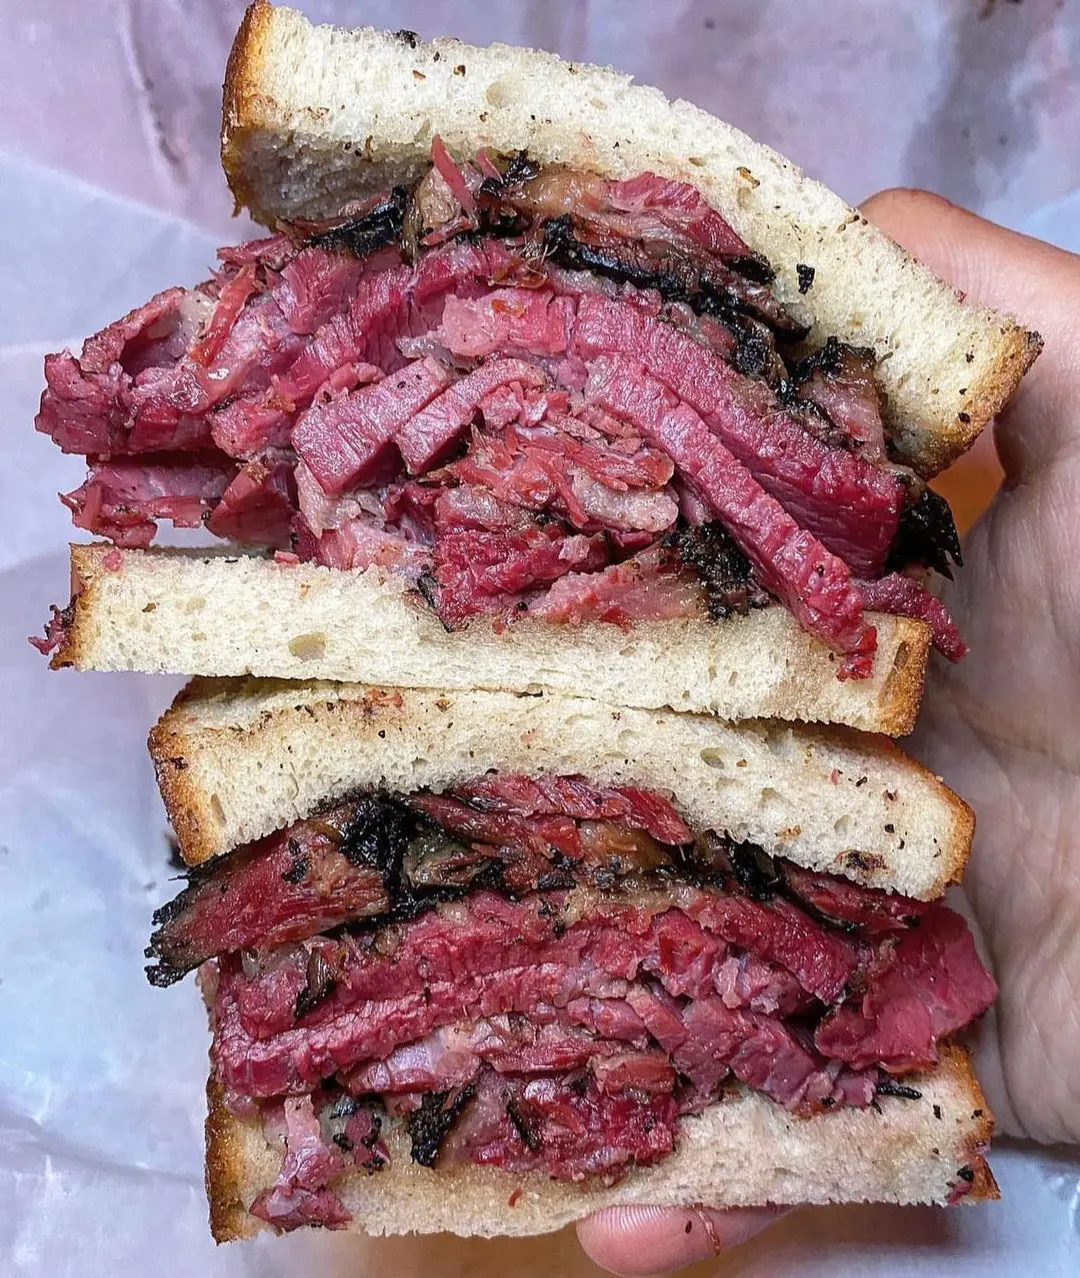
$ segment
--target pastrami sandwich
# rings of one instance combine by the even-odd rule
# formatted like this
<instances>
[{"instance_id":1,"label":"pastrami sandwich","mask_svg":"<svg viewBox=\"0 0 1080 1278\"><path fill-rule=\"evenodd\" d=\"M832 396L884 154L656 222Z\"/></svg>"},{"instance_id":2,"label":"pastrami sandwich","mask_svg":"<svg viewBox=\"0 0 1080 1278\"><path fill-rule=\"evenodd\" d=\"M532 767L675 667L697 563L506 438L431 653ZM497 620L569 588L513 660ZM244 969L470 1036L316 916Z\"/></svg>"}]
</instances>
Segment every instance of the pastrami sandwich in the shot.
<instances>
[{"instance_id":1,"label":"pastrami sandwich","mask_svg":"<svg viewBox=\"0 0 1080 1278\"><path fill-rule=\"evenodd\" d=\"M224 88L223 163L238 204L273 229L271 237L221 250L218 270L202 285L170 289L88 340L80 355L51 355L38 423L64 450L88 456L87 482L65 498L77 525L113 543L72 548L74 596L40 642L58 666L337 679L438 687L553 688L623 704L844 723L897 735L913 726L930 644L957 660L964 641L923 578L961 558L949 508L926 481L964 451L1013 390L1040 347L1037 335L962 300L838 199L772 152L698 110L610 72L531 51L312 26L296 12L256 2L236 39ZM160 521L205 526L229 545L220 553L148 548Z\"/></svg>"},{"instance_id":2,"label":"pastrami sandwich","mask_svg":"<svg viewBox=\"0 0 1080 1278\"><path fill-rule=\"evenodd\" d=\"M880 738L870 742L834 728L724 724L709 717L619 708L561 696L196 679L150 736L163 796L191 875L185 890L156 914L147 975L163 986L198 968L212 1027L206 1181L218 1240L314 1224L379 1233L446 1230L480 1235L543 1233L611 1203L744 1205L865 1200L946 1203L997 1196L984 1156L993 1121L954 1035L985 1010L995 994L964 921L939 899L964 866L974 825L968 808L939 781Z\"/></svg>"}]
</instances>

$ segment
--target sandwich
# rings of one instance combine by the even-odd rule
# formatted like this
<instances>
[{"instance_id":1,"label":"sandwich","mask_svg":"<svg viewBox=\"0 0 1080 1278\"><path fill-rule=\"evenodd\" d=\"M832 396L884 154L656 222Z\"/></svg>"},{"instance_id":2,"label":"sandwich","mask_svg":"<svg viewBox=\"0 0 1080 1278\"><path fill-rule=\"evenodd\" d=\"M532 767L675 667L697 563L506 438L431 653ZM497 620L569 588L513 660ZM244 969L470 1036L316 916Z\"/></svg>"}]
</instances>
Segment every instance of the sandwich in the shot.
<instances>
[{"instance_id":1,"label":"sandwich","mask_svg":"<svg viewBox=\"0 0 1080 1278\"><path fill-rule=\"evenodd\" d=\"M202 284L170 288L87 340L81 352L50 355L37 427L89 463L85 483L64 497L76 525L104 540L71 549L73 596L37 642L57 666L523 691L544 688L642 707L825 722L900 736L914 725L930 647L959 660L965 642L926 579L961 562L952 514L927 481L969 446L1038 353L1039 338L1010 319L969 305L832 194L738 130L615 73L526 50L312 26L298 13L259 1L249 9L230 56L224 94L221 158L235 199L272 233L220 251L218 268ZM223 543L215 550L150 547L161 522L206 529Z\"/></svg>"},{"instance_id":2,"label":"sandwich","mask_svg":"<svg viewBox=\"0 0 1080 1278\"><path fill-rule=\"evenodd\" d=\"M560 695L389 689L358 685L195 679L163 717L149 739L161 790L190 877L180 893L155 914L148 977L162 987L197 969L212 1025L206 1172L213 1233L219 1241L313 1225L387 1233L439 1231L484 1235L544 1233L612 1203L745 1205L850 1201L945 1204L997 1196L984 1158L993 1120L955 1035L987 1009L996 992L964 921L940 900L969 854L974 819L959 798L883 738L868 740L836 728L775 724L727 725L711 717L618 708Z\"/></svg>"},{"instance_id":3,"label":"sandwich","mask_svg":"<svg viewBox=\"0 0 1080 1278\"><path fill-rule=\"evenodd\" d=\"M550 1231L608 1204L956 1203L997 1196L985 1158L993 1121L959 1040L996 994L965 921L942 901L969 855L975 820L964 802L890 742L914 726L931 649L959 661L966 643L931 585L962 562L951 512L928 482L971 444L1038 355L1040 338L1010 319L966 304L840 200L737 130L612 72L521 49L323 27L257 0L237 35L225 79L221 157L233 194L269 234L222 250L207 281L168 289L70 351L49 356L37 427L89 466L84 484L63 498L77 526L102 540L71 548L72 596L35 642L57 667L196 675L151 733L150 750L187 881L154 915L146 975L158 987L196 973L212 1027L206 1167L212 1230L219 1241L308 1226L494 1235ZM204 530L218 545L152 546L160 523Z\"/></svg>"}]
</instances>

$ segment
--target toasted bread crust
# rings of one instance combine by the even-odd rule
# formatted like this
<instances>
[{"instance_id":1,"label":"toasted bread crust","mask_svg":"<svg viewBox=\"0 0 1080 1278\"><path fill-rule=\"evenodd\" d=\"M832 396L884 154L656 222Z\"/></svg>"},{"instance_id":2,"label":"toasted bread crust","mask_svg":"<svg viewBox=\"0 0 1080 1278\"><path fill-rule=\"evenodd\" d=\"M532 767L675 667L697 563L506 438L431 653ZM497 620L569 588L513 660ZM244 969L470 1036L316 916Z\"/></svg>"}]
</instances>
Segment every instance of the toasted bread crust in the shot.
<instances>
[{"instance_id":1,"label":"toasted bread crust","mask_svg":"<svg viewBox=\"0 0 1080 1278\"><path fill-rule=\"evenodd\" d=\"M993 1132L993 1118L962 1047L943 1045L939 1067L923 1076L908 1079L924 1092L920 1101L881 1098L880 1110L842 1111L809 1119L794 1118L763 1096L743 1090L684 1123L678 1152L651 1168L634 1170L614 1188L590 1183L579 1186L470 1166L430 1171L410 1163L407 1143L392 1123L387 1133L392 1164L379 1173L350 1172L334 1186L354 1215L348 1229L378 1234L448 1230L465 1236L527 1235L551 1231L607 1205L638 1201L666 1205L754 1206L772 1203L880 1201L945 1204L962 1178L973 1177L960 1203L974 1203L1000 1197L984 1153ZM209 1085L207 1185L214 1236L219 1242L252 1237L268 1226L246 1210L258 1192L270 1184L281 1157L270 1150L255 1125L236 1118L225 1108L219 1087Z\"/></svg>"},{"instance_id":2,"label":"toasted bread crust","mask_svg":"<svg viewBox=\"0 0 1080 1278\"><path fill-rule=\"evenodd\" d=\"M975 374L954 420L942 423L941 434L920 441L920 468L931 476L944 470L972 446L980 434L996 417L1013 395L1025 375L1043 349L1044 341L1040 334L1002 316L995 360Z\"/></svg>"},{"instance_id":3,"label":"toasted bread crust","mask_svg":"<svg viewBox=\"0 0 1080 1278\"><path fill-rule=\"evenodd\" d=\"M208 1107L205 1125L206 1156L205 1167L205 1185L208 1201L211 1232L217 1242L237 1240L254 1236L260 1224L246 1209L242 1197L244 1174L243 1151L239 1140L237 1121L224 1105L224 1089L210 1076L206 1091Z\"/></svg>"},{"instance_id":4,"label":"toasted bread crust","mask_svg":"<svg viewBox=\"0 0 1080 1278\"><path fill-rule=\"evenodd\" d=\"M910 618L870 614L878 630L878 653L870 679L838 681L835 654L807 635L780 605L717 623L701 620L638 623L627 631L601 621L574 627L522 620L502 632L479 618L464 631L447 634L428 609L399 580L377 568L351 574L307 564L287 566L235 554L121 550L96 544L71 547L73 594L66 637L52 659L51 666L228 676L247 674L298 679L327 679L412 686L530 690L542 687L632 705L713 713L725 719L764 718L840 723L897 737L911 730L918 712L930 649L929 627Z\"/></svg>"},{"instance_id":5,"label":"toasted bread crust","mask_svg":"<svg viewBox=\"0 0 1080 1278\"><path fill-rule=\"evenodd\" d=\"M244 139L247 129L258 124L264 114L260 108L261 96L257 89L257 73L271 37L273 6L261 0L257 0L248 7L230 50L223 85L221 140L222 163L227 173L240 170ZM230 183L235 199L235 213L248 206L254 194L240 181L235 185Z\"/></svg>"}]
</instances>

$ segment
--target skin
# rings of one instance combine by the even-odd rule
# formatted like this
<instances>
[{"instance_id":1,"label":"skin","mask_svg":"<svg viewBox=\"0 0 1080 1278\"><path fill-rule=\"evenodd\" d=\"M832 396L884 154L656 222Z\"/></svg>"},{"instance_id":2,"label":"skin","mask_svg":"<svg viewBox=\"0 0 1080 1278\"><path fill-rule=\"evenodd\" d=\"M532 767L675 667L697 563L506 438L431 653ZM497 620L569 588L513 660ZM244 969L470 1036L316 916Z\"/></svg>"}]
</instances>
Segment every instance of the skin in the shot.
<instances>
[{"instance_id":1,"label":"skin","mask_svg":"<svg viewBox=\"0 0 1080 1278\"><path fill-rule=\"evenodd\" d=\"M964 545L965 567L943 595L972 651L958 666L934 662L917 732L907 746L968 799L978 815L978 834L965 881L967 901L1001 991L995 1013L979 1027L978 1069L1001 1132L1046 1143L1080 1143L1080 860L1080 493L1080 257L1003 229L926 192L895 189L875 196L863 206L864 215L975 301L1015 315L1044 337L1044 351L995 425L994 440L1006 481ZM772 1222L776 1212L685 1210L634 1207L601 1212L578 1225L579 1243L596 1263L616 1274L645 1275L670 1271L737 1245Z\"/></svg>"}]
</instances>

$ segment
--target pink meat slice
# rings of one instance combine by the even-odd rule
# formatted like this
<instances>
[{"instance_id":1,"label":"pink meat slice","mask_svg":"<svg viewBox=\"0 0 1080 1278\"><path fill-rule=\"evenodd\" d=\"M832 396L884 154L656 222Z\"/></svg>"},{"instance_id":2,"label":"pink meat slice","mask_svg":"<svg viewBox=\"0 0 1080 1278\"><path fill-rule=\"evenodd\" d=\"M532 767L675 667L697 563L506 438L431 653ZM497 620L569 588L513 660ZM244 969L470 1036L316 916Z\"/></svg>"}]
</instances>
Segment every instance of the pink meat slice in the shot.
<instances>
[{"instance_id":1,"label":"pink meat slice","mask_svg":"<svg viewBox=\"0 0 1080 1278\"><path fill-rule=\"evenodd\" d=\"M522 387L540 389L548 380L534 364L512 359L491 360L452 385L395 428L394 437L409 474L422 474L440 463L461 443L474 419L484 398L500 388L516 384Z\"/></svg>"},{"instance_id":2,"label":"pink meat slice","mask_svg":"<svg viewBox=\"0 0 1080 1278\"><path fill-rule=\"evenodd\" d=\"M934 645L945 657L954 662L961 660L968 650L946 606L921 582L900 573L890 573L880 579L858 583L866 608L916 618L930 625Z\"/></svg>"},{"instance_id":3,"label":"pink meat slice","mask_svg":"<svg viewBox=\"0 0 1080 1278\"><path fill-rule=\"evenodd\" d=\"M732 945L793 976L806 993L826 1003L836 1002L859 966L861 952L850 940L828 931L785 901L762 903L716 892L687 890L681 907L603 902L570 929L560 929L556 910L538 911L534 896L515 903L481 891L456 905L453 918L429 912L412 922L391 956L368 953L345 940L319 937L308 944L339 977L335 991L304 1022L334 1037L334 1024L362 1003L380 1003L423 993L432 982L480 979L502 970L533 971L544 984L531 1001L561 1004L583 993L620 996L621 982L635 980L642 970L655 974L674 995L699 995L712 988L717 968ZM295 989L283 997L280 967L268 979L258 975L237 985L238 1013L250 1032L264 1038L293 1030ZM398 1043L420 1036L387 1022L379 1031ZM307 979L307 955L298 955L292 966L301 984ZM368 1046L363 1059L380 1057L382 1050ZM562 983L565 977L573 982L576 993ZM499 1011L527 1010L507 1005Z\"/></svg>"},{"instance_id":4,"label":"pink meat slice","mask_svg":"<svg viewBox=\"0 0 1080 1278\"><path fill-rule=\"evenodd\" d=\"M445 530L435 543L434 574L438 585L437 608L442 623L451 630L460 626L470 617L484 612L501 613L513 608L524 593L550 584L571 571L593 572L608 563L609 551L603 535L564 534L555 524L535 524L518 531L490 532L464 528Z\"/></svg>"},{"instance_id":5,"label":"pink meat slice","mask_svg":"<svg viewBox=\"0 0 1080 1278\"><path fill-rule=\"evenodd\" d=\"M45 356L46 387L35 423L36 429L49 435L64 452L94 455L203 448L212 443L205 423L173 410L156 417L149 413L140 430L132 431L131 399L137 380L152 380L176 362L193 330L184 322L183 307L188 292L172 287L86 340L79 358L66 351Z\"/></svg>"},{"instance_id":6,"label":"pink meat slice","mask_svg":"<svg viewBox=\"0 0 1080 1278\"><path fill-rule=\"evenodd\" d=\"M561 815L581 820L622 819L667 844L678 845L693 841L692 832L667 799L658 794L635 787L597 788L580 776L545 774L534 776L502 772L491 772L453 789L456 796L482 809L514 813L526 817L541 815Z\"/></svg>"},{"instance_id":7,"label":"pink meat slice","mask_svg":"<svg viewBox=\"0 0 1080 1278\"><path fill-rule=\"evenodd\" d=\"M451 384L451 376L442 364L430 357L412 364L373 385L363 387L350 394L312 405L298 420L292 436L294 449L327 495L338 495L353 487L374 485L394 478L400 466L400 455L394 439L404 425Z\"/></svg>"},{"instance_id":8,"label":"pink meat slice","mask_svg":"<svg viewBox=\"0 0 1080 1278\"><path fill-rule=\"evenodd\" d=\"M862 598L845 563L827 550L773 498L710 430L697 412L656 379L649 376L642 364L620 357L595 359L586 392L591 401L631 422L649 442L667 452L735 538L751 562L763 586L783 602L806 629L847 657L845 672L858 678L870 674L877 633L863 618Z\"/></svg>"},{"instance_id":9,"label":"pink meat slice","mask_svg":"<svg viewBox=\"0 0 1080 1278\"><path fill-rule=\"evenodd\" d=\"M549 621L576 625L597 620L627 628L642 621L705 617L702 590L697 579L667 563L656 547L651 547L595 573L568 573L528 606L529 614Z\"/></svg>"},{"instance_id":10,"label":"pink meat slice","mask_svg":"<svg viewBox=\"0 0 1080 1278\"><path fill-rule=\"evenodd\" d=\"M450 352L465 358L483 358L492 354L511 355L524 352L541 357L553 357L566 352L575 306L571 297L555 297L551 291L519 288L499 288L482 298L470 300L451 295L446 301L437 335Z\"/></svg>"},{"instance_id":11,"label":"pink meat slice","mask_svg":"<svg viewBox=\"0 0 1080 1278\"><path fill-rule=\"evenodd\" d=\"M283 547L288 546L296 505L296 487L293 474L294 460L292 454L276 450L269 450L260 457L245 463L222 494L205 524L214 535L243 544Z\"/></svg>"},{"instance_id":12,"label":"pink meat slice","mask_svg":"<svg viewBox=\"0 0 1080 1278\"><path fill-rule=\"evenodd\" d=\"M936 1063L938 1040L962 1028L989 1008L997 994L996 984L980 960L965 920L939 903L924 911L918 927L903 933L893 952L884 953L876 971L872 972L861 1001L838 1008L816 1031L815 1044L821 1051L858 1069L872 1060L895 1072Z\"/></svg>"},{"instance_id":13,"label":"pink meat slice","mask_svg":"<svg viewBox=\"0 0 1080 1278\"><path fill-rule=\"evenodd\" d=\"M158 519L168 519L180 527L197 527L221 499L238 473L236 464L228 460L200 462L188 459L165 458L135 461L118 460L93 463L83 485L61 498L71 511L74 525L110 537L118 546L143 549L151 543Z\"/></svg>"},{"instance_id":14,"label":"pink meat slice","mask_svg":"<svg viewBox=\"0 0 1080 1278\"><path fill-rule=\"evenodd\" d=\"M646 1166L671 1153L676 1139L677 1106L669 1094L623 1091L614 1094L600 1091L593 1080L543 1076L521 1080L509 1086L497 1074L485 1072L479 1080L474 1097L440 1149L439 1166L467 1162L496 1166L504 1171L519 1174L536 1173L574 1182L598 1176L613 1181L631 1165Z\"/></svg>"},{"instance_id":15,"label":"pink meat slice","mask_svg":"<svg viewBox=\"0 0 1080 1278\"><path fill-rule=\"evenodd\" d=\"M907 492L898 477L844 450L823 444L781 407L766 384L746 378L695 340L627 302L586 295L579 300L572 349L587 361L603 355L630 357L695 410L730 451L800 524L862 576L879 573L896 533Z\"/></svg>"},{"instance_id":16,"label":"pink meat slice","mask_svg":"<svg viewBox=\"0 0 1080 1278\"><path fill-rule=\"evenodd\" d=\"M327 1187L329 1182L345 1170L347 1163L342 1151L325 1142L311 1096L285 1098L284 1107L286 1154L274 1185L259 1192L250 1208L253 1214L280 1229L290 1229L308 1225L317 1225L328 1228L343 1228L351 1218L337 1194Z\"/></svg>"}]
</instances>

